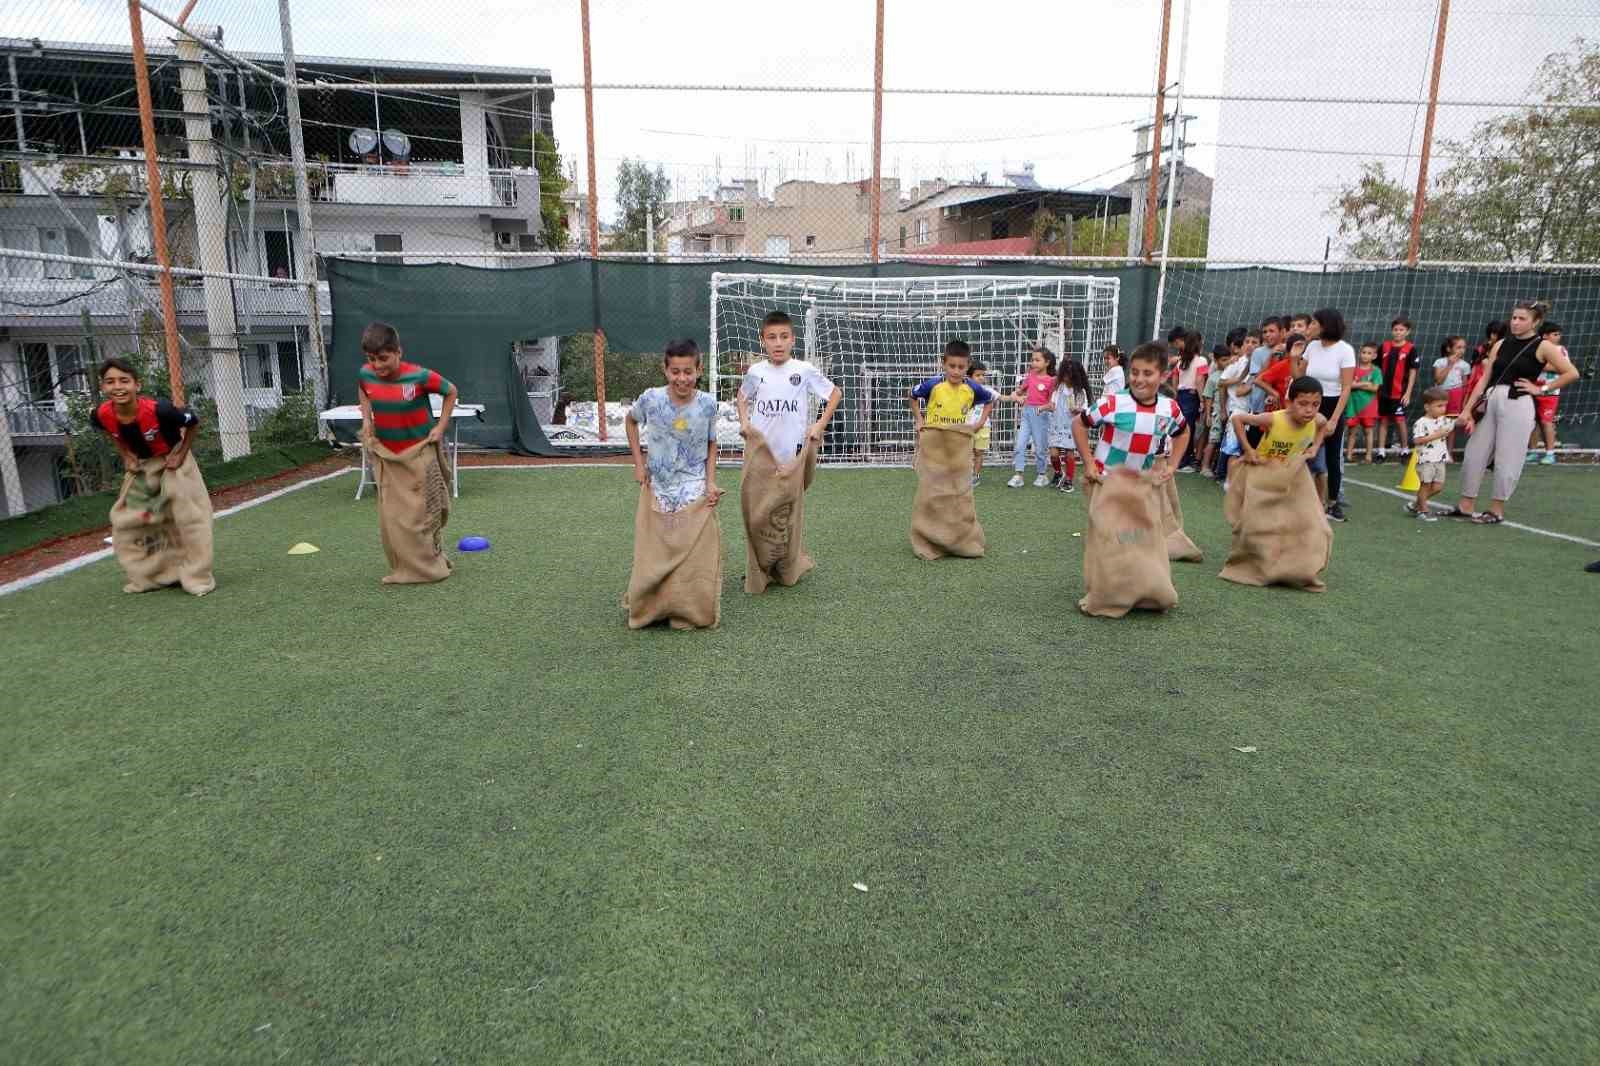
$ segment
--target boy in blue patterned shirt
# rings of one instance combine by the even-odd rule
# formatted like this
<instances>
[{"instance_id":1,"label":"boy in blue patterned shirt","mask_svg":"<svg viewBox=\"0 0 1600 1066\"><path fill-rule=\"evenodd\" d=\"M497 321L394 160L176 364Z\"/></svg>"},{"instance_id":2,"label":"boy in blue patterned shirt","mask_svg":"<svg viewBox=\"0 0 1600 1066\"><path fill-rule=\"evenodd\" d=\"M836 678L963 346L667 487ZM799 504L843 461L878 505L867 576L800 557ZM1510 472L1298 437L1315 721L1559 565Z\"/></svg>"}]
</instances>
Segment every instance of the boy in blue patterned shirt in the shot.
<instances>
[{"instance_id":1,"label":"boy in blue patterned shirt","mask_svg":"<svg viewBox=\"0 0 1600 1066\"><path fill-rule=\"evenodd\" d=\"M676 512L704 498L709 506L715 506L723 491L714 483L718 450L716 428L718 409L714 397L696 388L701 372L700 351L693 340L683 339L667 344L662 364L668 385L646 390L631 408L624 424L634 462L636 482L649 485L659 511ZM641 426L645 455L641 454Z\"/></svg>"}]
</instances>

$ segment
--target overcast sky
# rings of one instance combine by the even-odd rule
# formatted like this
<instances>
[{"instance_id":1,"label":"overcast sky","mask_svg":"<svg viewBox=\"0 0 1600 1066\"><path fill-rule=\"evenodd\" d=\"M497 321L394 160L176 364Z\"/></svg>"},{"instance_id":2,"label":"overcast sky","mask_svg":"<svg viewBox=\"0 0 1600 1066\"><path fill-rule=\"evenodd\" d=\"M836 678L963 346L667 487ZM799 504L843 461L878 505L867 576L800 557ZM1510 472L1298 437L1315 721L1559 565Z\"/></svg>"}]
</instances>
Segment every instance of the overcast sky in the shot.
<instances>
[{"instance_id":1,"label":"overcast sky","mask_svg":"<svg viewBox=\"0 0 1600 1066\"><path fill-rule=\"evenodd\" d=\"M770 185L785 177L845 180L870 174L871 96L804 94L805 86L871 86L875 8L871 0L810 0L803 4L765 0L592 0L593 73L597 82L735 83L790 87L781 93L600 92L596 94L597 164L604 199L623 156L660 162L685 196L748 173ZM950 0L887 0L885 82L889 87L1042 88L1140 94L1140 99L1050 99L991 96L886 98L884 172L908 185L932 177L966 178L1031 162L1047 187L1102 187L1128 175L1135 126L1150 116L1160 5L1154 0L1126 3L1020 1L992 9ZM294 0L296 51L307 54L543 67L560 83L583 80L578 0L359 3ZM0 34L126 43L126 7L122 0L7 0L0 15ZM199 0L193 19L222 24L230 47L263 51L280 49L274 0ZM1219 56L1226 31L1227 0L1194 0L1189 82L1213 92L1221 87ZM557 93L554 121L564 154L583 168L584 113L581 92ZM1177 78L1183 0L1175 0L1169 81ZM1185 108L1201 116L1192 135L1214 126L1214 103ZM1189 160L1209 172L1215 157L1201 148ZM176 13L180 0L160 0L160 9ZM157 37L160 24L147 18L146 37Z\"/></svg>"}]
</instances>

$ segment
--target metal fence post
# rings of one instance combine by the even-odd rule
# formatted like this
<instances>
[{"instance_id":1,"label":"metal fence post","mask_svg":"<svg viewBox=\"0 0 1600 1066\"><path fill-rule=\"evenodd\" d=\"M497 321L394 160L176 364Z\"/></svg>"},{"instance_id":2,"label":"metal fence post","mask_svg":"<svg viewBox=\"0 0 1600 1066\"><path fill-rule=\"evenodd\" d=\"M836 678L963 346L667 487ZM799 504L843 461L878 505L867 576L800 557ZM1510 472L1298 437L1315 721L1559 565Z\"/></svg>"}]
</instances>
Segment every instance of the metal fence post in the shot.
<instances>
[{"instance_id":1,"label":"metal fence post","mask_svg":"<svg viewBox=\"0 0 1600 1066\"><path fill-rule=\"evenodd\" d=\"M1407 265L1414 268L1417 264L1420 252L1421 226L1426 204L1426 192L1442 65L1450 0L1440 0L1430 88L1421 149L1419 157L1419 169L1408 243Z\"/></svg>"},{"instance_id":2,"label":"metal fence post","mask_svg":"<svg viewBox=\"0 0 1600 1066\"><path fill-rule=\"evenodd\" d=\"M290 84L285 97L301 248L302 275L307 288L310 336L319 367L314 387L316 405L320 411L329 401L330 365L322 329L313 220L311 214L308 177L298 93L298 76L293 42L289 0L279 0L280 29L286 78Z\"/></svg>"}]
</instances>

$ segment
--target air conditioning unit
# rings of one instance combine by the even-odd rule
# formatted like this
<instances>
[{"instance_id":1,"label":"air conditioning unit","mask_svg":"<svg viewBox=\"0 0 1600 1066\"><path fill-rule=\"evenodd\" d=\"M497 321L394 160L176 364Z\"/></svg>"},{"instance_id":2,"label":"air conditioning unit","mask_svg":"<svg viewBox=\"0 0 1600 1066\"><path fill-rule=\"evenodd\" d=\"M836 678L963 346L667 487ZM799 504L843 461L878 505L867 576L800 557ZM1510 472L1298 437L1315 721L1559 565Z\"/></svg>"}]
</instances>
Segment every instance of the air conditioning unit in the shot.
<instances>
[{"instance_id":1,"label":"air conditioning unit","mask_svg":"<svg viewBox=\"0 0 1600 1066\"><path fill-rule=\"evenodd\" d=\"M516 235L506 231L496 231L495 238L496 247L501 250L510 251L515 250L516 246Z\"/></svg>"}]
</instances>

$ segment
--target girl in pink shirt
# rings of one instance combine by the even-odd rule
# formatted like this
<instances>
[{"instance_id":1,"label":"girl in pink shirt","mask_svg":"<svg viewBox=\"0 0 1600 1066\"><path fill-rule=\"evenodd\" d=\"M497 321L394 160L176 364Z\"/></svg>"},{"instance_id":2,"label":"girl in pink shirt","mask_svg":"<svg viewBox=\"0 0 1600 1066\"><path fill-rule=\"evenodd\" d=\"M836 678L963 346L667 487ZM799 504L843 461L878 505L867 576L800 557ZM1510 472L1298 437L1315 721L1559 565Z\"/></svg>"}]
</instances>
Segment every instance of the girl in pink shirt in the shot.
<instances>
[{"instance_id":1,"label":"girl in pink shirt","mask_svg":"<svg viewBox=\"0 0 1600 1066\"><path fill-rule=\"evenodd\" d=\"M1034 487L1049 487L1051 480L1048 470L1048 441L1055 383L1055 356L1047 348L1037 347L1031 352L1029 373L1025 376L1017 391L1008 398L1024 405L1016 438L1013 462L1014 474L1007 487L1020 488L1024 485L1023 471L1026 466L1027 447L1032 443L1037 469Z\"/></svg>"}]
</instances>

